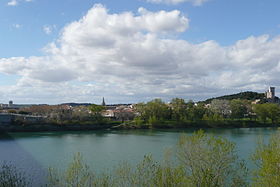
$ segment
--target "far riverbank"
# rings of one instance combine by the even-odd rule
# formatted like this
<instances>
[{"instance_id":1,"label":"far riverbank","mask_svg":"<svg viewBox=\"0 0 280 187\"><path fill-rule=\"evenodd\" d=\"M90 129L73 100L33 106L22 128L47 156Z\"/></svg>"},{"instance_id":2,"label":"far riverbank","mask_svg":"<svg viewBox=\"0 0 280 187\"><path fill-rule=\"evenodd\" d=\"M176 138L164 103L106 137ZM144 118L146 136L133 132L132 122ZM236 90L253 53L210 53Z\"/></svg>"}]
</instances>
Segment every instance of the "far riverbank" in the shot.
<instances>
[{"instance_id":1,"label":"far riverbank","mask_svg":"<svg viewBox=\"0 0 280 187\"><path fill-rule=\"evenodd\" d=\"M0 125L0 132L45 132L68 131L80 131L103 130L122 130L145 129L169 129L192 128L249 128L272 127L280 127L279 124L266 123L262 123L258 121L242 120L225 120L223 121L203 121L193 122L171 121L160 121L156 124L136 124L135 121L117 122L119 121L102 122L98 123L94 122L90 123L91 122L61 123L60 124L54 123L27 124L14 124Z\"/></svg>"}]
</instances>

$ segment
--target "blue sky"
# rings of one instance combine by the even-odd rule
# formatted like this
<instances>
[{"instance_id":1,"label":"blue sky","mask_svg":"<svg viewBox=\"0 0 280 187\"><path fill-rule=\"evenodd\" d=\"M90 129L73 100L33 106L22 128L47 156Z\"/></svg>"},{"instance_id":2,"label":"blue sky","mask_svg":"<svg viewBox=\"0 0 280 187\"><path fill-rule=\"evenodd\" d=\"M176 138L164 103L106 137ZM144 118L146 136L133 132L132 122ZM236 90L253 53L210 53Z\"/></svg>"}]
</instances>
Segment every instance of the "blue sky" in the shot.
<instances>
[{"instance_id":1,"label":"blue sky","mask_svg":"<svg viewBox=\"0 0 280 187\"><path fill-rule=\"evenodd\" d=\"M112 103L146 101L155 97L161 97L166 100L176 96L191 99L198 100L213 96L244 90L264 91L268 85L279 86L278 79L269 77L269 75L277 75L280 55L269 47L278 46L280 29L279 13L280 1L276 0L205 0L200 5L194 4L200 0L187 0L172 4L172 0L160 0L156 3L143 0L120 0L116 1L72 0L0 0L0 89L6 91L0 99L0 103L6 103L9 98L21 103L56 103L72 101L79 102L98 102L103 95ZM143 42L149 34L155 36L157 41L153 40L153 46L165 46L166 51L134 64L135 57L143 55L133 51L126 55L122 50L127 51L123 44L113 50L121 51L122 57L116 57L115 52L113 56L109 58L112 62L106 72L99 76L98 73L107 68L108 59L87 58L93 53L99 56L106 55L111 51L100 50L100 46L89 46L81 51L62 52L65 47L70 48L81 44L80 48L85 47L82 43L74 43L82 38L87 37L89 41L97 36L105 40L106 36L118 37L121 35L115 35L94 24L87 27L81 23L76 26L82 29L94 30L103 29L106 35L90 34L86 32L81 34L79 29L72 32L68 26L73 22L81 20L84 15L88 19L98 19L98 16L89 15L88 11L92 10L97 12L96 4L100 4L108 16L119 15L129 11L134 19L144 14L149 16L153 13L166 12L161 16L167 16L166 20L178 21L178 24L165 25L169 29L153 28L150 24L139 30L134 30L135 38L130 45ZM180 46L177 41L184 41L185 53L195 53L185 57L176 56L175 52L169 55L168 46ZM191 72L181 72L179 67L187 67L197 63L197 66L189 68ZM180 11L175 19L168 17L167 12ZM83 70L78 70L77 64L93 70L83 74ZM73 54L81 54L78 60L66 59ZM113 67L118 63L128 72L125 73ZM167 59L172 58L173 62L156 62L162 61L161 54ZM192 71L205 65L205 69L196 74ZM81 89L81 93L69 94L69 90ZM215 59L215 55L220 53L224 55L223 59ZM47 52L46 48L60 50L60 52ZM46 66L49 71L41 72L40 66ZM69 39L69 35L78 33L77 38ZM110 88L126 90L119 92L110 91ZM145 8L148 13L139 12L140 7ZM151 68L160 66L164 67L150 72ZM174 44L160 43L170 39ZM205 59L197 59L201 54L206 55ZM257 55L264 50L263 58ZM138 38L139 32L143 37L143 41ZM57 47L49 47L50 43L55 44ZM24 58L23 62L19 62L18 57ZM141 21L149 19L155 19L148 16ZM183 82L187 83L181 87L177 86ZM122 37L119 41L131 39ZM238 45L238 41L243 41L242 46ZM85 76L85 74L94 74L95 76ZM45 73L50 78L42 77ZM211 84L204 82L211 79ZM60 92L63 86L65 93ZM242 69L241 64L247 64ZM165 71L170 68L175 71ZM192 81L200 79L199 83ZM67 65L65 61L72 61ZM137 65L139 71L134 70ZM61 79L62 73L66 77ZM153 91L156 86L159 90ZM67 42L62 42L67 37ZM214 61L220 61L217 65ZM120 17L116 19L124 19Z\"/></svg>"}]
</instances>

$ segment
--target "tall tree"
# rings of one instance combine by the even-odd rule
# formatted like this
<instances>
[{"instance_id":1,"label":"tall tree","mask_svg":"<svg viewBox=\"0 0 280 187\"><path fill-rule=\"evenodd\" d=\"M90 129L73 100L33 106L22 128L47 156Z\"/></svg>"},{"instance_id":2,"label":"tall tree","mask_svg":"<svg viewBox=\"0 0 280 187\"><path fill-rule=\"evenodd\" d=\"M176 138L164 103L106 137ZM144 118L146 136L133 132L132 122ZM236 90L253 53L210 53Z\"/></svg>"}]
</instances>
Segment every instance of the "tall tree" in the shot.
<instances>
[{"instance_id":1,"label":"tall tree","mask_svg":"<svg viewBox=\"0 0 280 187\"><path fill-rule=\"evenodd\" d=\"M224 117L226 117L230 115L231 114L231 110L229 101L227 100L219 100L215 99L211 101L210 108L213 112L223 116Z\"/></svg>"},{"instance_id":2,"label":"tall tree","mask_svg":"<svg viewBox=\"0 0 280 187\"><path fill-rule=\"evenodd\" d=\"M254 154L253 154L252 158L256 166L256 168L254 172L253 185L257 187L261 187L265 186L272 187L280 186L280 133L279 131L273 135L272 136L269 141L266 145L263 140L260 141Z\"/></svg>"},{"instance_id":3,"label":"tall tree","mask_svg":"<svg viewBox=\"0 0 280 187\"><path fill-rule=\"evenodd\" d=\"M177 98L173 98L170 103L170 104L172 111L172 119L179 120L184 119L186 117L186 113L187 105L185 101L184 100L184 99Z\"/></svg>"},{"instance_id":4,"label":"tall tree","mask_svg":"<svg viewBox=\"0 0 280 187\"><path fill-rule=\"evenodd\" d=\"M244 118L245 114L249 113L248 112L248 107L247 107L249 104L246 100L234 99L230 101L231 115L232 118Z\"/></svg>"},{"instance_id":5,"label":"tall tree","mask_svg":"<svg viewBox=\"0 0 280 187\"><path fill-rule=\"evenodd\" d=\"M198 131L198 132L191 136L182 136L179 141L177 151L177 156L181 165L185 168L185 172L190 186L206 186L210 187L223 186L246 186L246 182L247 170L243 162L238 159L235 148L235 144L223 138L206 135L202 131Z\"/></svg>"}]
</instances>

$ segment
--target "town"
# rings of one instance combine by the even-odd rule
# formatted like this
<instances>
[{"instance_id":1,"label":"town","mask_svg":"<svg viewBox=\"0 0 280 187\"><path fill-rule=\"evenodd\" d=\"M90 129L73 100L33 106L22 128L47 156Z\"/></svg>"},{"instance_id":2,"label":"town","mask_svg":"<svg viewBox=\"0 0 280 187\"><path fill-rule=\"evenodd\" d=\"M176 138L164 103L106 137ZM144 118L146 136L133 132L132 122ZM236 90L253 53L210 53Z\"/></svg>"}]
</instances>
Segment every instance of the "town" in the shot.
<instances>
[{"instance_id":1,"label":"town","mask_svg":"<svg viewBox=\"0 0 280 187\"><path fill-rule=\"evenodd\" d=\"M149 102L147 104L143 103L133 104L123 104L109 105L105 103L104 96L100 105L85 103L67 103L56 105L49 105L45 104L37 105L24 105L14 104L12 100L7 104L0 104L0 126L5 127L10 126L19 127L49 124L56 125L62 125L101 124L123 124L124 122L137 121L138 119L142 120L142 123L160 123L160 119L201 123L203 121L211 121L219 119L227 119L231 116L238 119L245 118L256 119L262 115L257 116L258 109L253 110L255 104L257 106L262 103L270 103L279 106L279 99L275 94L275 87L270 87L265 93L247 92L214 98L198 102L188 101L188 103L181 99L177 98L168 103L165 103L159 99L151 100L167 110L157 114L158 108L154 107L157 105L152 106L151 109L143 109L144 104L148 106ZM179 104L180 106L179 110L184 110L187 112L181 112L180 114L176 114L176 108ZM234 106L237 103L239 111L235 111ZM261 120L265 122L269 117L268 116ZM277 122L273 119L271 119L273 123ZM158 122L150 122L153 120Z\"/></svg>"}]
</instances>

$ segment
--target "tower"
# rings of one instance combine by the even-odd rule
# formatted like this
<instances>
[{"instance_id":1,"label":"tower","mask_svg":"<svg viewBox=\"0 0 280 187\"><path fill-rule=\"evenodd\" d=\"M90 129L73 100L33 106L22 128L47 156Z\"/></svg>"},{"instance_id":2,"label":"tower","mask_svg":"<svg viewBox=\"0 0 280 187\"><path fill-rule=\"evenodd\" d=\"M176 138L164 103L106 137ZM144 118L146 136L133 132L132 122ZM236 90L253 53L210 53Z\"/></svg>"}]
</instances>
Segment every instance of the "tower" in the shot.
<instances>
[{"instance_id":1,"label":"tower","mask_svg":"<svg viewBox=\"0 0 280 187\"><path fill-rule=\"evenodd\" d=\"M12 107L13 107L13 101L9 101L9 105L7 106Z\"/></svg>"},{"instance_id":2,"label":"tower","mask_svg":"<svg viewBox=\"0 0 280 187\"><path fill-rule=\"evenodd\" d=\"M270 99L274 99L275 97L275 87L269 87L268 91L266 93L266 98Z\"/></svg>"},{"instance_id":3,"label":"tower","mask_svg":"<svg viewBox=\"0 0 280 187\"><path fill-rule=\"evenodd\" d=\"M103 96L102 105L102 106L106 106L104 97Z\"/></svg>"}]
</instances>

